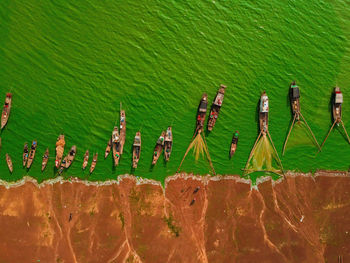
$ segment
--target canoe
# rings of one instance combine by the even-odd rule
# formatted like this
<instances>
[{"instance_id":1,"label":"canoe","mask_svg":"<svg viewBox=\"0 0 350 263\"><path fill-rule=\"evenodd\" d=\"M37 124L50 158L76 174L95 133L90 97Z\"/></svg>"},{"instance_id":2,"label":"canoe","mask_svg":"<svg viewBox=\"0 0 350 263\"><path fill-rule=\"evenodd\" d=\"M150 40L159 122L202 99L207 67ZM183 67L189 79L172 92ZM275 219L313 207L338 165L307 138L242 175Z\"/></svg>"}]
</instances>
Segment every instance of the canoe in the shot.
<instances>
[{"instance_id":1,"label":"canoe","mask_svg":"<svg viewBox=\"0 0 350 263\"><path fill-rule=\"evenodd\" d=\"M172 128L170 125L167 129L165 136L164 149L164 155L165 161L169 161L170 156L171 154L173 141Z\"/></svg>"},{"instance_id":2,"label":"canoe","mask_svg":"<svg viewBox=\"0 0 350 263\"><path fill-rule=\"evenodd\" d=\"M69 155L65 156L61 162L58 172L60 174L63 172L66 167L68 160L68 156Z\"/></svg>"},{"instance_id":3,"label":"canoe","mask_svg":"<svg viewBox=\"0 0 350 263\"><path fill-rule=\"evenodd\" d=\"M6 153L6 160L8 168L11 174L13 171L13 166L12 161L9 155Z\"/></svg>"},{"instance_id":4,"label":"canoe","mask_svg":"<svg viewBox=\"0 0 350 263\"><path fill-rule=\"evenodd\" d=\"M28 154L29 156L28 151L28 143L26 143L24 144L23 157L23 167L25 167L28 159Z\"/></svg>"},{"instance_id":5,"label":"canoe","mask_svg":"<svg viewBox=\"0 0 350 263\"><path fill-rule=\"evenodd\" d=\"M31 166L33 162L35 155L37 147L37 142L35 139L32 143L32 144L28 158L27 164L27 168L28 170Z\"/></svg>"},{"instance_id":6,"label":"canoe","mask_svg":"<svg viewBox=\"0 0 350 263\"><path fill-rule=\"evenodd\" d=\"M43 156L42 163L42 169L40 170L44 171L48 162L49 158L49 148L47 148Z\"/></svg>"},{"instance_id":7,"label":"canoe","mask_svg":"<svg viewBox=\"0 0 350 263\"><path fill-rule=\"evenodd\" d=\"M164 145L165 131L162 131L162 132L156 143L156 145L154 149L152 164L153 165L155 165L157 162L163 150Z\"/></svg>"},{"instance_id":8,"label":"canoe","mask_svg":"<svg viewBox=\"0 0 350 263\"><path fill-rule=\"evenodd\" d=\"M112 140L111 137L107 144L107 146L105 152L104 158L106 159L108 156L111 150L112 144Z\"/></svg>"},{"instance_id":9,"label":"canoe","mask_svg":"<svg viewBox=\"0 0 350 263\"><path fill-rule=\"evenodd\" d=\"M73 145L70 150L67 156L67 160L65 168L69 168L73 161L74 161L77 149L75 145Z\"/></svg>"},{"instance_id":10,"label":"canoe","mask_svg":"<svg viewBox=\"0 0 350 263\"><path fill-rule=\"evenodd\" d=\"M63 157L64 148L65 144L65 138L63 134L60 134L58 138L56 144L56 156L55 165L57 169L59 168Z\"/></svg>"},{"instance_id":11,"label":"canoe","mask_svg":"<svg viewBox=\"0 0 350 263\"><path fill-rule=\"evenodd\" d=\"M125 112L126 111L122 110L120 112L120 154L124 153L123 152L123 148L125 143L126 135L126 123Z\"/></svg>"},{"instance_id":12,"label":"canoe","mask_svg":"<svg viewBox=\"0 0 350 263\"><path fill-rule=\"evenodd\" d=\"M295 116L297 121L301 120L300 119L300 91L298 86L297 86L295 81L293 81L290 85L289 95L293 116Z\"/></svg>"},{"instance_id":13,"label":"canoe","mask_svg":"<svg viewBox=\"0 0 350 263\"><path fill-rule=\"evenodd\" d=\"M341 92L339 87L336 87L334 90L334 96L332 110L334 123L335 121L338 126L341 121L342 117L342 110L343 96L342 92Z\"/></svg>"},{"instance_id":14,"label":"canoe","mask_svg":"<svg viewBox=\"0 0 350 263\"><path fill-rule=\"evenodd\" d=\"M233 136L230 149L230 158L232 158L235 153L236 150L239 137L239 133L240 132L236 131L235 132L233 135Z\"/></svg>"},{"instance_id":15,"label":"canoe","mask_svg":"<svg viewBox=\"0 0 350 263\"><path fill-rule=\"evenodd\" d=\"M113 152L114 166L117 166L119 164L120 152L120 136L118 131L118 127L116 126L115 126L112 133L112 148Z\"/></svg>"},{"instance_id":16,"label":"canoe","mask_svg":"<svg viewBox=\"0 0 350 263\"><path fill-rule=\"evenodd\" d=\"M87 150L84 155L82 168L83 170L87 167L89 158L89 150Z\"/></svg>"},{"instance_id":17,"label":"canoe","mask_svg":"<svg viewBox=\"0 0 350 263\"><path fill-rule=\"evenodd\" d=\"M261 131L263 135L267 133L268 129L268 118L269 106L269 102L268 97L265 91L264 91L261 96L260 101L259 121L260 131Z\"/></svg>"},{"instance_id":18,"label":"canoe","mask_svg":"<svg viewBox=\"0 0 350 263\"><path fill-rule=\"evenodd\" d=\"M90 169L90 174L93 172L96 166L98 157L98 153L94 153L96 154L93 156L93 158Z\"/></svg>"},{"instance_id":19,"label":"canoe","mask_svg":"<svg viewBox=\"0 0 350 263\"><path fill-rule=\"evenodd\" d=\"M1 118L1 128L2 130L5 126L7 124L10 113L12 101L12 95L11 93L7 93L6 96L4 105Z\"/></svg>"},{"instance_id":20,"label":"canoe","mask_svg":"<svg viewBox=\"0 0 350 263\"><path fill-rule=\"evenodd\" d=\"M198 132L202 130L204 123L206 115L207 109L208 100L207 99L207 95L205 92L202 96L197 112L196 125L196 132Z\"/></svg>"},{"instance_id":21,"label":"canoe","mask_svg":"<svg viewBox=\"0 0 350 263\"><path fill-rule=\"evenodd\" d=\"M223 101L224 97L225 90L226 86L222 85L220 85L220 87L218 91L212 104L211 109L209 116L208 123L207 127L208 131L212 131L213 127L214 127L218 117Z\"/></svg>"},{"instance_id":22,"label":"canoe","mask_svg":"<svg viewBox=\"0 0 350 263\"><path fill-rule=\"evenodd\" d=\"M141 133L142 132L138 131L135 136L133 146L133 168L137 168L138 163L140 158L141 148Z\"/></svg>"}]
</instances>

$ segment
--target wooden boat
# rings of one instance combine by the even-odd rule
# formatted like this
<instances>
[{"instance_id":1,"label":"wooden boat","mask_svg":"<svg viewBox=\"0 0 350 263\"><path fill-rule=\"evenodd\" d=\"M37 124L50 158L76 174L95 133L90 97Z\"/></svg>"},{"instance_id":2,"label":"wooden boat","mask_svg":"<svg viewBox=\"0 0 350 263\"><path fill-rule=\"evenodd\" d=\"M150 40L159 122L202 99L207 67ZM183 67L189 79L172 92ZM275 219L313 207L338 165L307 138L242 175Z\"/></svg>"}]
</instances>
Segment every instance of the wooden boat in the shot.
<instances>
[{"instance_id":1,"label":"wooden boat","mask_svg":"<svg viewBox=\"0 0 350 263\"><path fill-rule=\"evenodd\" d=\"M89 158L89 150L87 150L84 155L82 168L83 170L87 167Z\"/></svg>"},{"instance_id":2,"label":"wooden boat","mask_svg":"<svg viewBox=\"0 0 350 263\"><path fill-rule=\"evenodd\" d=\"M58 138L56 144L56 156L55 165L57 169L59 168L62 160L64 150L65 142L65 138L63 134L60 134Z\"/></svg>"},{"instance_id":3,"label":"wooden boat","mask_svg":"<svg viewBox=\"0 0 350 263\"><path fill-rule=\"evenodd\" d=\"M197 112L196 129L196 133L202 130L203 128L204 123L206 115L208 101L207 100L207 95L205 92L202 96Z\"/></svg>"},{"instance_id":4,"label":"wooden boat","mask_svg":"<svg viewBox=\"0 0 350 263\"><path fill-rule=\"evenodd\" d=\"M264 91L261 96L260 101L259 120L260 131L261 131L264 136L268 131L268 118L269 106L269 102L268 97L265 91Z\"/></svg>"},{"instance_id":5,"label":"wooden boat","mask_svg":"<svg viewBox=\"0 0 350 263\"><path fill-rule=\"evenodd\" d=\"M109 139L105 152L104 158L106 159L108 156L111 150L112 144L112 140L110 137L110 141Z\"/></svg>"},{"instance_id":6,"label":"wooden boat","mask_svg":"<svg viewBox=\"0 0 350 263\"><path fill-rule=\"evenodd\" d=\"M165 136L164 149L164 155L165 161L169 161L172 149L173 139L172 131L172 127L170 125L167 129Z\"/></svg>"},{"instance_id":7,"label":"wooden boat","mask_svg":"<svg viewBox=\"0 0 350 263\"><path fill-rule=\"evenodd\" d=\"M44 171L48 162L49 158L49 148L47 148L43 156L42 163L42 169L40 170Z\"/></svg>"},{"instance_id":8,"label":"wooden boat","mask_svg":"<svg viewBox=\"0 0 350 263\"><path fill-rule=\"evenodd\" d=\"M290 85L289 93L291 106L293 115L295 115L297 121L301 120L300 119L300 91L298 86L297 86L295 81L293 81Z\"/></svg>"},{"instance_id":9,"label":"wooden boat","mask_svg":"<svg viewBox=\"0 0 350 263\"><path fill-rule=\"evenodd\" d=\"M232 158L232 157L235 153L236 150L239 137L239 133L240 132L236 131L235 132L232 139L230 151L230 158Z\"/></svg>"},{"instance_id":10,"label":"wooden boat","mask_svg":"<svg viewBox=\"0 0 350 263\"><path fill-rule=\"evenodd\" d=\"M157 162L163 150L164 145L165 131L162 131L162 132L156 143L156 145L154 149L152 164L153 165L155 165Z\"/></svg>"},{"instance_id":11,"label":"wooden boat","mask_svg":"<svg viewBox=\"0 0 350 263\"><path fill-rule=\"evenodd\" d=\"M32 144L28 158L27 164L27 168L28 170L31 166L34 159L37 147L37 142L35 139L32 143Z\"/></svg>"},{"instance_id":12,"label":"wooden boat","mask_svg":"<svg viewBox=\"0 0 350 263\"><path fill-rule=\"evenodd\" d=\"M29 156L28 151L28 143L26 143L24 144L23 157L23 167L25 167L28 159L28 154Z\"/></svg>"},{"instance_id":13,"label":"wooden boat","mask_svg":"<svg viewBox=\"0 0 350 263\"><path fill-rule=\"evenodd\" d=\"M6 153L6 160L8 168L11 174L13 171L13 166L12 161L9 155Z\"/></svg>"},{"instance_id":14,"label":"wooden boat","mask_svg":"<svg viewBox=\"0 0 350 263\"><path fill-rule=\"evenodd\" d=\"M93 172L96 166L98 157L98 153L95 153L93 157L93 158L90 169L90 174Z\"/></svg>"},{"instance_id":15,"label":"wooden boat","mask_svg":"<svg viewBox=\"0 0 350 263\"><path fill-rule=\"evenodd\" d=\"M340 124L342 117L342 111L343 95L339 87L335 87L334 92L333 107L332 105L333 121L338 125Z\"/></svg>"},{"instance_id":16,"label":"wooden boat","mask_svg":"<svg viewBox=\"0 0 350 263\"><path fill-rule=\"evenodd\" d=\"M226 86L221 84L219 89L214 100L212 104L207 127L208 131L212 131L213 127L214 127L216 122L223 102L225 90Z\"/></svg>"},{"instance_id":17,"label":"wooden boat","mask_svg":"<svg viewBox=\"0 0 350 263\"><path fill-rule=\"evenodd\" d=\"M73 145L70 150L67 156L67 160L65 168L69 168L72 163L73 162L75 158L76 152L77 149L75 145Z\"/></svg>"},{"instance_id":18,"label":"wooden boat","mask_svg":"<svg viewBox=\"0 0 350 263\"><path fill-rule=\"evenodd\" d=\"M4 105L1 118L1 128L2 130L5 126L7 124L10 113L12 101L12 95L11 93L7 93L6 96Z\"/></svg>"},{"instance_id":19,"label":"wooden boat","mask_svg":"<svg viewBox=\"0 0 350 263\"><path fill-rule=\"evenodd\" d=\"M133 146L133 168L137 168L138 163L140 158L141 148L141 133L142 132L138 131L135 136Z\"/></svg>"},{"instance_id":20,"label":"wooden boat","mask_svg":"<svg viewBox=\"0 0 350 263\"><path fill-rule=\"evenodd\" d=\"M117 166L119 164L120 154L120 138L117 125L116 127L115 125L113 132L112 133L112 148L113 152L114 166Z\"/></svg>"},{"instance_id":21,"label":"wooden boat","mask_svg":"<svg viewBox=\"0 0 350 263\"><path fill-rule=\"evenodd\" d=\"M123 152L123 148L125 143L126 135L126 122L125 111L121 109L120 114L120 154L124 153Z\"/></svg>"},{"instance_id":22,"label":"wooden boat","mask_svg":"<svg viewBox=\"0 0 350 263\"><path fill-rule=\"evenodd\" d=\"M68 156L69 155L65 156L61 162L58 172L60 174L63 172L67 165L68 160Z\"/></svg>"}]
</instances>

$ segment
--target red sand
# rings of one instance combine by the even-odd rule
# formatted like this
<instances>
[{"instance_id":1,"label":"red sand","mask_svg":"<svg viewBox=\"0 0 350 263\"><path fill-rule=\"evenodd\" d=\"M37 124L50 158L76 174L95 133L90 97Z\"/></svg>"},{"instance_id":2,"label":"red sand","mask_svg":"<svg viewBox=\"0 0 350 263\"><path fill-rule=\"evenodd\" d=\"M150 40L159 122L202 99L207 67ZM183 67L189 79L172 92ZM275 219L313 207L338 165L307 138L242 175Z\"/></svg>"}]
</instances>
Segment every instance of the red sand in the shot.
<instances>
[{"instance_id":1,"label":"red sand","mask_svg":"<svg viewBox=\"0 0 350 263\"><path fill-rule=\"evenodd\" d=\"M343 256L343 262L350 262L350 177L343 173L318 172L314 177L307 175L289 175L283 180L273 183L269 178L251 189L250 183L235 177L199 177L179 175L167 179L165 194L163 188L155 182L137 182L134 177L124 177L118 182L111 182L104 184L87 184L81 181L67 182L47 182L39 186L29 178L11 187L0 186L0 262L133 262L257 262L261 263L268 262L338 262L338 255Z\"/></svg>"}]
</instances>

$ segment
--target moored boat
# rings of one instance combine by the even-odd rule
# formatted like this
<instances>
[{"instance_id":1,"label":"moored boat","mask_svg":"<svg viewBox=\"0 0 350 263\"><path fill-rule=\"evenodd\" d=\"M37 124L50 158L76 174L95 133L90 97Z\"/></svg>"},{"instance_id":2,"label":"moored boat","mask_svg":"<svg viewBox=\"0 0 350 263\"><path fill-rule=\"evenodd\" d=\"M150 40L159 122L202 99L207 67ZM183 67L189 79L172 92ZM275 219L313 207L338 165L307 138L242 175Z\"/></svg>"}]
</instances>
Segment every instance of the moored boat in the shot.
<instances>
[{"instance_id":1,"label":"moored boat","mask_svg":"<svg viewBox=\"0 0 350 263\"><path fill-rule=\"evenodd\" d=\"M334 97L332 110L333 114L333 117L334 123L335 121L338 126L340 124L342 117L342 110L343 96L342 92L341 92L339 87L335 87L334 92Z\"/></svg>"},{"instance_id":2,"label":"moored boat","mask_svg":"<svg viewBox=\"0 0 350 263\"><path fill-rule=\"evenodd\" d=\"M123 152L123 148L125 143L126 135L126 122L125 111L121 109L120 114L120 154L124 153Z\"/></svg>"},{"instance_id":3,"label":"moored boat","mask_svg":"<svg viewBox=\"0 0 350 263\"><path fill-rule=\"evenodd\" d=\"M12 101L12 95L11 93L7 93L6 96L4 105L1 118L1 128L2 130L5 126L7 124L10 113Z\"/></svg>"},{"instance_id":4,"label":"moored boat","mask_svg":"<svg viewBox=\"0 0 350 263\"><path fill-rule=\"evenodd\" d=\"M67 160L65 168L69 168L72 163L73 162L75 158L76 152L77 149L75 145L73 145L70 150L67 156Z\"/></svg>"},{"instance_id":5,"label":"moored boat","mask_svg":"<svg viewBox=\"0 0 350 263\"><path fill-rule=\"evenodd\" d=\"M27 168L28 170L31 166L33 162L35 155L37 147L37 142L35 139L32 143L32 144L28 158L27 163Z\"/></svg>"},{"instance_id":6,"label":"moored boat","mask_svg":"<svg viewBox=\"0 0 350 263\"><path fill-rule=\"evenodd\" d=\"M235 132L233 135L233 136L230 149L230 157L231 159L233 155L234 155L237 148L237 145L239 137L239 133L240 132L236 131Z\"/></svg>"},{"instance_id":7,"label":"moored boat","mask_svg":"<svg viewBox=\"0 0 350 263\"><path fill-rule=\"evenodd\" d=\"M82 168L83 170L87 167L89 158L89 150L87 150L84 155Z\"/></svg>"},{"instance_id":8,"label":"moored boat","mask_svg":"<svg viewBox=\"0 0 350 263\"><path fill-rule=\"evenodd\" d=\"M111 150L112 144L112 140L110 137L110 141L109 139L105 152L104 158L106 159L108 156Z\"/></svg>"},{"instance_id":9,"label":"moored boat","mask_svg":"<svg viewBox=\"0 0 350 263\"><path fill-rule=\"evenodd\" d=\"M58 138L56 144L56 156L55 165L57 169L59 168L62 160L64 150L65 142L65 138L63 134L60 134Z\"/></svg>"},{"instance_id":10,"label":"moored boat","mask_svg":"<svg viewBox=\"0 0 350 263\"><path fill-rule=\"evenodd\" d=\"M268 97L265 91L264 91L261 96L260 101L259 120L260 131L261 131L264 136L268 131L268 118L269 106L269 102Z\"/></svg>"},{"instance_id":11,"label":"moored boat","mask_svg":"<svg viewBox=\"0 0 350 263\"><path fill-rule=\"evenodd\" d=\"M116 125L112 133L112 148L113 152L114 166L117 166L119 164L120 154L120 136L118 131L118 127Z\"/></svg>"},{"instance_id":12,"label":"moored boat","mask_svg":"<svg viewBox=\"0 0 350 263\"><path fill-rule=\"evenodd\" d=\"M219 89L214 100L212 104L207 127L208 131L212 131L213 127L214 127L218 117L222 104L224 99L224 95L226 86L221 84Z\"/></svg>"},{"instance_id":13,"label":"moored boat","mask_svg":"<svg viewBox=\"0 0 350 263\"><path fill-rule=\"evenodd\" d=\"M152 164L153 165L155 165L159 158L163 150L164 144L165 131L162 131L162 132L156 143L156 145L154 149Z\"/></svg>"},{"instance_id":14,"label":"moored boat","mask_svg":"<svg viewBox=\"0 0 350 263\"><path fill-rule=\"evenodd\" d=\"M164 147L164 155L165 161L169 161L172 149L173 141L172 128L170 125L167 129L165 136Z\"/></svg>"},{"instance_id":15,"label":"moored boat","mask_svg":"<svg viewBox=\"0 0 350 263\"><path fill-rule=\"evenodd\" d=\"M25 167L28 159L28 154L29 156L28 151L28 143L26 143L24 144L23 157L23 167Z\"/></svg>"},{"instance_id":16,"label":"moored boat","mask_svg":"<svg viewBox=\"0 0 350 263\"><path fill-rule=\"evenodd\" d=\"M93 157L93 158L90 169L90 174L93 172L96 166L98 157L98 153L95 153Z\"/></svg>"},{"instance_id":17,"label":"moored boat","mask_svg":"<svg viewBox=\"0 0 350 263\"><path fill-rule=\"evenodd\" d=\"M8 168L11 174L13 171L13 166L12 161L9 155L6 153L6 160Z\"/></svg>"},{"instance_id":18,"label":"moored boat","mask_svg":"<svg viewBox=\"0 0 350 263\"><path fill-rule=\"evenodd\" d=\"M138 131L135 136L133 146L133 163L132 167L136 169L140 158L141 148L141 133L142 132Z\"/></svg>"},{"instance_id":19,"label":"moored boat","mask_svg":"<svg viewBox=\"0 0 350 263\"><path fill-rule=\"evenodd\" d=\"M206 115L208 101L207 99L207 95L205 92L202 96L197 112L196 127L196 132L194 133L201 131L203 128L204 123Z\"/></svg>"},{"instance_id":20,"label":"moored boat","mask_svg":"<svg viewBox=\"0 0 350 263\"><path fill-rule=\"evenodd\" d=\"M295 117L298 122L300 118L300 91L298 86L297 86L295 81L293 81L290 85L289 93L291 106L293 114Z\"/></svg>"},{"instance_id":21,"label":"moored boat","mask_svg":"<svg viewBox=\"0 0 350 263\"><path fill-rule=\"evenodd\" d=\"M40 170L44 171L48 162L49 158L49 148L47 148L43 156L42 163L42 169Z\"/></svg>"}]
</instances>

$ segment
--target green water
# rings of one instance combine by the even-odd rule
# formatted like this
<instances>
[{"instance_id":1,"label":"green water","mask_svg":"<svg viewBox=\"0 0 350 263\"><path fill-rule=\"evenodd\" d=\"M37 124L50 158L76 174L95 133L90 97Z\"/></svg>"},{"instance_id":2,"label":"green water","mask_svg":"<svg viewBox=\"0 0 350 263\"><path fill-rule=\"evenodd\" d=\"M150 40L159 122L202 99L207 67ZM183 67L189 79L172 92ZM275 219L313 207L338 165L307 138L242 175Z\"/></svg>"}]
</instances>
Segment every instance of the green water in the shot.
<instances>
[{"instance_id":1,"label":"green water","mask_svg":"<svg viewBox=\"0 0 350 263\"><path fill-rule=\"evenodd\" d=\"M3 100L7 91L13 92L13 105L8 125L1 133L3 147L0 156L0 178L12 181L29 174L40 181L54 177L54 157L50 159L46 171L41 173L41 157L48 146L53 157L57 135L64 131L66 137L66 153L73 144L77 145L77 156L71 168L63 174L87 178L89 173L80 171L85 149L100 153L96 170L88 179L93 180L111 179L126 173L162 181L168 175L174 174L189 143L194 130L196 110L202 93L207 92L211 102L221 83L227 85L223 106L214 130L206 139L217 174L241 174L258 133L257 106L261 91L266 90L270 100L270 133L280 156L292 115L288 100L288 86L294 78L301 87L301 109L320 144L331 126L330 95L334 86L339 84L344 94L343 119L350 132L350 9L347 1L279 1L275 0L241 1L59 1L54 2L30 0L24 1L0 1L0 93ZM316 149L311 143L289 145L282 162L285 169L307 172L319 169L336 169L345 170L349 168L350 147L337 128L329 138L322 152L316 156ZM119 117L119 101L126 110L127 128L126 147L119 166L113 170L111 156L103 161L103 153L115 122ZM161 130L173 124L174 146L170 161L167 165L160 159L155 167L150 169L153 149ZM38 151L33 165L28 173L21 165L23 144L38 139ZM131 146L135 132L140 129L142 133L142 151L139 166L135 171L131 170ZM204 159L196 162L190 154L182 166L182 171L206 174L210 169ZM229 160L228 155L232 134L236 129L241 133L238 148L233 160ZM14 163L14 174L9 174L5 160L5 153L9 153Z\"/></svg>"}]
</instances>

